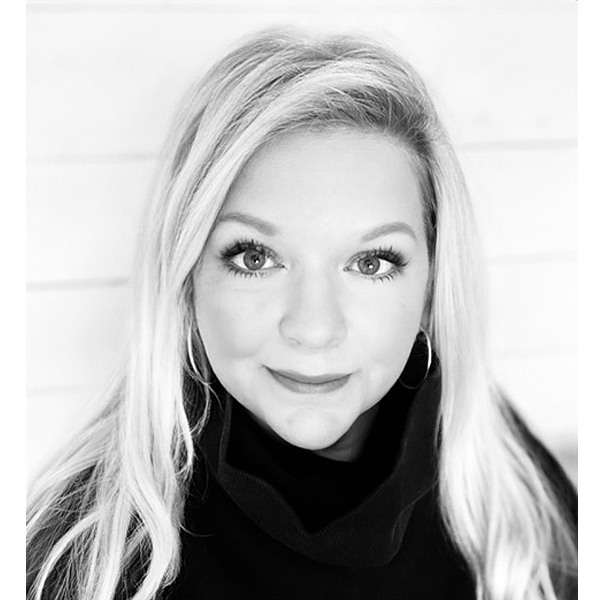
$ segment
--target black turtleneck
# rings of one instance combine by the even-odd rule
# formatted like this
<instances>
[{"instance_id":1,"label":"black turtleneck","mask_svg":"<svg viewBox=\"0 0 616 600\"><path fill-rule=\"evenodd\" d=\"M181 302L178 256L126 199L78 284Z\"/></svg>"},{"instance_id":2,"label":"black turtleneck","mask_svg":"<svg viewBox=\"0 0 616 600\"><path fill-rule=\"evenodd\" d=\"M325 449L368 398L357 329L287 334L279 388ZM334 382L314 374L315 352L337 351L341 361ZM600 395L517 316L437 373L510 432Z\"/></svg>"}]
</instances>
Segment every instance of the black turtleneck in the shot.
<instances>
[{"instance_id":1,"label":"black turtleneck","mask_svg":"<svg viewBox=\"0 0 616 600\"><path fill-rule=\"evenodd\" d=\"M361 455L355 462L337 462L290 445L263 430L243 408L229 397L214 409L201 444L200 462L186 508L181 573L165 598L265 599L298 600L320 598L351 599L376 598L397 599L415 597L425 600L472 598L474 586L465 564L449 542L439 518L436 499L436 450L434 440L440 390L438 368L416 394L397 383L382 401Z\"/></svg>"},{"instance_id":2,"label":"black turtleneck","mask_svg":"<svg viewBox=\"0 0 616 600\"><path fill-rule=\"evenodd\" d=\"M381 403L366 444L360 456L352 462L338 461L323 457L311 451L298 448L263 430L246 409L233 401L227 461L230 466L243 472L252 474L268 484L273 485L278 493L293 510L307 532L316 532L359 505L394 468L398 448L408 404L393 401L389 398Z\"/></svg>"},{"instance_id":3,"label":"black turtleneck","mask_svg":"<svg viewBox=\"0 0 616 600\"><path fill-rule=\"evenodd\" d=\"M185 510L185 530L182 536L182 562L179 577L162 597L169 599L247 599L313 600L317 598L343 600L381 599L464 600L474 598L474 583L466 565L447 536L438 511L436 477L437 447L435 441L440 390L440 375L438 366L416 394L397 383L382 401L361 456L354 462L337 462L290 445L262 429L245 409L228 396L214 409L200 445L197 468Z\"/></svg>"}]
</instances>

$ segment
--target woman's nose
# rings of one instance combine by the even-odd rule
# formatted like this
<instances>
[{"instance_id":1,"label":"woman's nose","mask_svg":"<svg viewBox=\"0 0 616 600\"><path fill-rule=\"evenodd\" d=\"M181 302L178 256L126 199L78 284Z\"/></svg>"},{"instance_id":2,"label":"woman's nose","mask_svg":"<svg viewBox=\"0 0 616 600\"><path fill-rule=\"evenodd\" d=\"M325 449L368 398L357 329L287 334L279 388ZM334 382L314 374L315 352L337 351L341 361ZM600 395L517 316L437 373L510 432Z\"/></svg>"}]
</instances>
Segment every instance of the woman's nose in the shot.
<instances>
[{"instance_id":1,"label":"woman's nose","mask_svg":"<svg viewBox=\"0 0 616 600\"><path fill-rule=\"evenodd\" d=\"M304 274L291 283L291 288L288 293L284 312L279 327L282 335L289 345L311 349L323 349L337 346L344 340L347 334L347 325L341 301L340 292L334 280L326 274L315 274L313 272Z\"/></svg>"}]
</instances>

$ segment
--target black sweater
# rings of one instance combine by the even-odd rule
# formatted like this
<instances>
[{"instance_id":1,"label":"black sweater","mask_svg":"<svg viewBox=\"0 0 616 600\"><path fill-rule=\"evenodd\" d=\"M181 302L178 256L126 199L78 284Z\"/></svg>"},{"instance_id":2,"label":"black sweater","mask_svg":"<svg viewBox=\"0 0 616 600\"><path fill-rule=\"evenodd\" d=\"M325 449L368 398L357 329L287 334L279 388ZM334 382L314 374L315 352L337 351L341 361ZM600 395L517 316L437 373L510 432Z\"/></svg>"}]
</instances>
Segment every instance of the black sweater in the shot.
<instances>
[{"instance_id":1,"label":"black sweater","mask_svg":"<svg viewBox=\"0 0 616 600\"><path fill-rule=\"evenodd\" d=\"M462 600L474 598L474 582L468 567L449 539L439 515L437 496L437 452L434 440L440 392L438 367L415 395L397 383L381 402L371 434L359 459L350 463L333 461L292 446L265 432L239 404L229 397L213 410L198 456L198 464L185 511L185 530L182 536L182 564L179 577L163 596L168 600L215 599L345 600L378 599ZM576 493L557 463L520 423L528 442L573 510Z\"/></svg>"}]
</instances>

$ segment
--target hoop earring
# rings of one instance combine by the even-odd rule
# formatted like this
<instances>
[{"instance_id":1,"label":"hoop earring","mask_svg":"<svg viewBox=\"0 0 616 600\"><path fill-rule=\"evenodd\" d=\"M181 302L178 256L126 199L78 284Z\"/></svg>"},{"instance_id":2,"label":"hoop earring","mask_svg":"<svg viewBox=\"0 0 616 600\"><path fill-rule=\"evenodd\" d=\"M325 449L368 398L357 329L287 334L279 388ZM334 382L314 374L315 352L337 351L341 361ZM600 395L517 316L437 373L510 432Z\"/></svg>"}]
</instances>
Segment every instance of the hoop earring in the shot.
<instances>
[{"instance_id":1,"label":"hoop earring","mask_svg":"<svg viewBox=\"0 0 616 600\"><path fill-rule=\"evenodd\" d=\"M186 337L187 353L188 362L191 370L191 374L196 380L205 385L207 385L207 382L205 378L202 374L196 363L194 353L193 334L193 330L192 326L188 328L188 332Z\"/></svg>"},{"instance_id":2,"label":"hoop earring","mask_svg":"<svg viewBox=\"0 0 616 600\"><path fill-rule=\"evenodd\" d=\"M405 384L400 378L399 380L402 386L408 389L414 390L419 388L425 382L428 377L432 363L433 354L431 342L430 338L426 331L422 328L420 328L413 348L415 348L415 343L416 345L420 334L424 334L423 335L425 342L427 359L426 364L425 370L424 374L422 378L417 384L411 385ZM411 350L411 356L413 351Z\"/></svg>"}]
</instances>

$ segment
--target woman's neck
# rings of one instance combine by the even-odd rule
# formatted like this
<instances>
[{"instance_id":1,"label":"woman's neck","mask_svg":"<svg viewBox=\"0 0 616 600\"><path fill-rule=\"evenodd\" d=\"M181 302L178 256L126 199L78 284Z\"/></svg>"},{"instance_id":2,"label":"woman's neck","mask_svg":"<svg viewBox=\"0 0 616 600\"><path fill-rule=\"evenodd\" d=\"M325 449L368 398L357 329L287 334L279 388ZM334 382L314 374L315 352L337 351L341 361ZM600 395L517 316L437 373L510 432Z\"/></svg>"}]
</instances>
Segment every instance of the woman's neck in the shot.
<instances>
[{"instance_id":1,"label":"woman's neck","mask_svg":"<svg viewBox=\"0 0 616 600\"><path fill-rule=\"evenodd\" d=\"M344 462L351 462L357 460L361 453L367 440L378 412L379 402L377 404L359 416L350 428L339 440L329 447L319 450L313 451L318 455L333 460Z\"/></svg>"}]
</instances>

